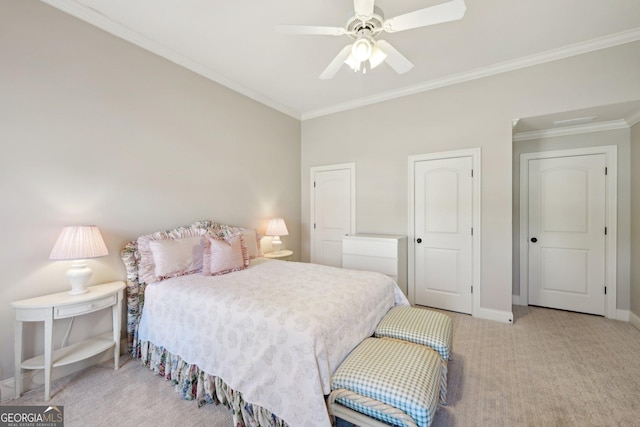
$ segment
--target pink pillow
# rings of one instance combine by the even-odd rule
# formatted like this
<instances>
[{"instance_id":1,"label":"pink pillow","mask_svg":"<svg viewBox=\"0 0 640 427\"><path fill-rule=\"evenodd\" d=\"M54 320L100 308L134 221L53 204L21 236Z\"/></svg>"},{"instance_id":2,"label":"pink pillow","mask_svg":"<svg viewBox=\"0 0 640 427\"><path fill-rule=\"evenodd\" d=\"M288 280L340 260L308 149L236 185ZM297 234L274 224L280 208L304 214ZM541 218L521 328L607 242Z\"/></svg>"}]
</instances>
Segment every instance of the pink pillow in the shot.
<instances>
[{"instance_id":1,"label":"pink pillow","mask_svg":"<svg viewBox=\"0 0 640 427\"><path fill-rule=\"evenodd\" d=\"M248 253L251 259L263 256L260 243L262 236L257 233L255 229L252 229L234 226L224 225L217 225L213 230L214 235L219 238L224 238L241 233L243 234Z\"/></svg>"},{"instance_id":2,"label":"pink pillow","mask_svg":"<svg viewBox=\"0 0 640 427\"><path fill-rule=\"evenodd\" d=\"M202 270L203 262L203 249L200 236L194 236L177 239L153 240L149 242L155 266L154 272L156 277L172 277L178 275L187 274Z\"/></svg>"},{"instance_id":3,"label":"pink pillow","mask_svg":"<svg viewBox=\"0 0 640 427\"><path fill-rule=\"evenodd\" d=\"M256 230L254 229L240 228L239 231L243 234L247 248L248 254L251 259L263 256L260 244L261 236L257 234Z\"/></svg>"},{"instance_id":4,"label":"pink pillow","mask_svg":"<svg viewBox=\"0 0 640 427\"><path fill-rule=\"evenodd\" d=\"M200 239L207 231L206 229L188 228L179 228L169 231L159 232L139 237L137 241L140 255L139 270L139 275L142 281L149 284L171 277L194 273L200 270L202 265L199 259L202 255ZM181 240L186 239L179 243L173 244L172 240Z\"/></svg>"},{"instance_id":5,"label":"pink pillow","mask_svg":"<svg viewBox=\"0 0 640 427\"><path fill-rule=\"evenodd\" d=\"M243 234L238 234L224 239L218 239L206 236L202 239L204 248L203 261L203 275L219 275L244 269L249 266L249 257Z\"/></svg>"}]
</instances>

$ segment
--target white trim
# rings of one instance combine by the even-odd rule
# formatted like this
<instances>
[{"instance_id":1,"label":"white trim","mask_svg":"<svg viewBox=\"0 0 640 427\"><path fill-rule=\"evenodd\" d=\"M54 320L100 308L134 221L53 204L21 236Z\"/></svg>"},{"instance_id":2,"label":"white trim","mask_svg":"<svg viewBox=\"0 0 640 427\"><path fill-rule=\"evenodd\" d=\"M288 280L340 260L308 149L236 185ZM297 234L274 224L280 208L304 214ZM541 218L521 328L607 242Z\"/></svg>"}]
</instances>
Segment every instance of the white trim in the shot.
<instances>
[{"instance_id":1,"label":"white trim","mask_svg":"<svg viewBox=\"0 0 640 427\"><path fill-rule=\"evenodd\" d=\"M301 120L305 120L327 115L401 97L474 80L545 63L608 48L640 40L640 27L618 33L524 57L509 61L503 62L486 67L420 83L415 85L362 98L357 99L344 103L302 113Z\"/></svg>"},{"instance_id":2,"label":"white trim","mask_svg":"<svg viewBox=\"0 0 640 427\"><path fill-rule=\"evenodd\" d=\"M593 147L575 149L520 154L520 236L519 240L520 248L520 300L523 305L528 305L528 219L528 189L529 161L535 159L600 154L605 154L605 163L608 169L606 180L606 224L608 231L605 240L605 277L607 289L607 295L605 295L605 317L617 319L616 299L617 291L616 271L617 267L617 145Z\"/></svg>"},{"instance_id":3,"label":"white trim","mask_svg":"<svg viewBox=\"0 0 640 427\"><path fill-rule=\"evenodd\" d=\"M310 187L309 191L310 197L310 220L309 224L310 232L310 262L315 263L315 228L313 227L314 221L315 204L314 189L314 177L315 173L337 170L342 170L346 169L350 170L351 200L351 213L350 224L351 234L356 234L356 163L345 163L341 164L338 164L310 167Z\"/></svg>"},{"instance_id":4,"label":"white trim","mask_svg":"<svg viewBox=\"0 0 640 427\"><path fill-rule=\"evenodd\" d=\"M486 308L479 308L477 312L478 313L474 313L474 317L506 323L513 324L514 320L513 311L504 311Z\"/></svg>"},{"instance_id":5,"label":"white trim","mask_svg":"<svg viewBox=\"0 0 640 427\"><path fill-rule=\"evenodd\" d=\"M621 129L626 129L630 127L626 120L621 119L612 121L575 126L569 126L561 128L548 129L536 131L516 133L513 136L513 141L523 141L554 137L564 136L614 130Z\"/></svg>"},{"instance_id":6,"label":"white trim","mask_svg":"<svg viewBox=\"0 0 640 427\"><path fill-rule=\"evenodd\" d=\"M616 311L616 315L615 319L621 321L629 322L630 318L630 312L629 310L625 310L617 309Z\"/></svg>"},{"instance_id":7,"label":"white trim","mask_svg":"<svg viewBox=\"0 0 640 427\"><path fill-rule=\"evenodd\" d=\"M4 380L0 382L0 403L4 403L10 400L15 398L15 377L11 377ZM27 372L22 375L23 379L23 383L31 383L32 372ZM28 379L28 381L24 380Z\"/></svg>"},{"instance_id":8,"label":"white trim","mask_svg":"<svg viewBox=\"0 0 640 427\"><path fill-rule=\"evenodd\" d=\"M108 18L97 11L72 0L40 0L45 3L60 10L175 63L274 109L299 120L305 120L409 95L486 77L578 55L612 47L640 40L640 27L621 32L508 61L503 62L486 67L441 78L351 101L301 113L277 102L229 78L222 75L192 59L186 57Z\"/></svg>"},{"instance_id":9,"label":"white trim","mask_svg":"<svg viewBox=\"0 0 640 427\"><path fill-rule=\"evenodd\" d=\"M408 284L408 298L411 304L415 304L415 268L414 263L415 249L412 243L415 239L415 194L414 190L415 170L416 163L421 161L463 157L471 157L474 174L473 183L473 204L472 208L473 222L473 230L472 249L473 255L472 264L472 279L473 293L472 316L477 316L480 311L481 295L481 182L481 148L473 148L446 152L412 155L408 157L408 199L409 203L408 210L408 270L407 274Z\"/></svg>"},{"instance_id":10,"label":"white trim","mask_svg":"<svg viewBox=\"0 0 640 427\"><path fill-rule=\"evenodd\" d=\"M512 119L512 129L514 129L517 125L520 120L519 118L515 118L517 119Z\"/></svg>"},{"instance_id":11,"label":"white trim","mask_svg":"<svg viewBox=\"0 0 640 427\"><path fill-rule=\"evenodd\" d=\"M93 9L79 4L73 0L41 0L41 1L66 13L82 20L113 35L129 42L185 68L235 91L273 109L299 120L301 119L300 113L267 97L252 89L240 84L236 81L220 74L208 67L198 62L160 44L128 28Z\"/></svg>"},{"instance_id":12,"label":"white trim","mask_svg":"<svg viewBox=\"0 0 640 427\"><path fill-rule=\"evenodd\" d=\"M635 125L639 122L640 122L640 111L638 111L630 117L627 118L626 121L629 127L631 127Z\"/></svg>"},{"instance_id":13,"label":"white trim","mask_svg":"<svg viewBox=\"0 0 640 427\"><path fill-rule=\"evenodd\" d=\"M639 316L632 312L629 312L629 322L635 327L640 330L640 316Z\"/></svg>"}]
</instances>

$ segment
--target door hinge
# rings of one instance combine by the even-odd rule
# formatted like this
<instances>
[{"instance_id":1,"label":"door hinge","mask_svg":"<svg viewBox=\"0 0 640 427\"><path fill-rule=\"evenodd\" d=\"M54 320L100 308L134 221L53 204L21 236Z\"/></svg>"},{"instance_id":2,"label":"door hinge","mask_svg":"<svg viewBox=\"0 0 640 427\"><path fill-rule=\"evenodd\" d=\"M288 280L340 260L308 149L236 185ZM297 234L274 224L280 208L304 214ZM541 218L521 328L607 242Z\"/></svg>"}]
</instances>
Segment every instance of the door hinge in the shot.
<instances>
[{"instance_id":1,"label":"door hinge","mask_svg":"<svg viewBox=\"0 0 640 427\"><path fill-rule=\"evenodd\" d=\"M607 295L607 288L605 285L604 290L604 294Z\"/></svg>"},{"instance_id":2,"label":"door hinge","mask_svg":"<svg viewBox=\"0 0 640 427\"><path fill-rule=\"evenodd\" d=\"M471 234L473 237L474 232L473 231L473 226L471 229Z\"/></svg>"},{"instance_id":3,"label":"door hinge","mask_svg":"<svg viewBox=\"0 0 640 427\"><path fill-rule=\"evenodd\" d=\"M606 236L608 232L607 227L605 227L604 232L604 233Z\"/></svg>"},{"instance_id":4,"label":"door hinge","mask_svg":"<svg viewBox=\"0 0 640 427\"><path fill-rule=\"evenodd\" d=\"M314 223L314 229L316 229L316 223Z\"/></svg>"},{"instance_id":5,"label":"door hinge","mask_svg":"<svg viewBox=\"0 0 640 427\"><path fill-rule=\"evenodd\" d=\"M471 169L471 176L473 179L474 175L474 171L475 170Z\"/></svg>"},{"instance_id":6,"label":"door hinge","mask_svg":"<svg viewBox=\"0 0 640 427\"><path fill-rule=\"evenodd\" d=\"M316 188L316 183L314 180L313 187Z\"/></svg>"},{"instance_id":7,"label":"door hinge","mask_svg":"<svg viewBox=\"0 0 640 427\"><path fill-rule=\"evenodd\" d=\"M609 168L605 167L605 175L608 175L608 169Z\"/></svg>"},{"instance_id":8,"label":"door hinge","mask_svg":"<svg viewBox=\"0 0 640 427\"><path fill-rule=\"evenodd\" d=\"M471 294L473 294L473 286L471 286Z\"/></svg>"}]
</instances>

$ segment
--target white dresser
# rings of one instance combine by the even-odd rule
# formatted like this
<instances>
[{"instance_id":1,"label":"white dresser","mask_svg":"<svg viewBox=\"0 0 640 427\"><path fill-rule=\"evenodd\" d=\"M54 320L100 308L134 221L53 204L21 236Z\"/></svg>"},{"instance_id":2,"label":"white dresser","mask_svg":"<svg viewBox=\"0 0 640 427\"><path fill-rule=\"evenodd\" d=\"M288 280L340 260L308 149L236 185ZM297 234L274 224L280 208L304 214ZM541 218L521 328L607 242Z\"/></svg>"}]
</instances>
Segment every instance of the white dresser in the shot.
<instances>
[{"instance_id":1,"label":"white dresser","mask_svg":"<svg viewBox=\"0 0 640 427\"><path fill-rule=\"evenodd\" d=\"M407 237L405 236L370 234L359 234L343 237L343 245L342 249L343 255L343 268L381 272L393 278L406 296L407 294Z\"/></svg>"}]
</instances>

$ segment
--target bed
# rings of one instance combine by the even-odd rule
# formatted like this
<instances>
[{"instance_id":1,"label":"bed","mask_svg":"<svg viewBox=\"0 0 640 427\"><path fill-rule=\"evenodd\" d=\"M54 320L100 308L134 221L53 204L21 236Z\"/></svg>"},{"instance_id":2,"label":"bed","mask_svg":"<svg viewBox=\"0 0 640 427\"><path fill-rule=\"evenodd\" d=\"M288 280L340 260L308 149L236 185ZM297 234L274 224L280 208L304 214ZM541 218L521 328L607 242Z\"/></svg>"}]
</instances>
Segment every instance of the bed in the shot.
<instances>
[{"instance_id":1,"label":"bed","mask_svg":"<svg viewBox=\"0 0 640 427\"><path fill-rule=\"evenodd\" d=\"M235 426L330 426L324 397L330 392L330 377L350 351L373 332L378 323L391 307L409 303L392 279L379 273L341 269L312 264L271 260L261 257L255 231L203 220L190 225L143 236L125 246L121 254L127 270L128 341L130 353L156 373L171 381L184 399L197 400L199 407L207 403L224 404L232 410ZM171 244L169 252L173 257L176 242L187 242L202 239L205 254L195 253L192 258L204 257L204 265L189 265L186 272L153 277L161 263L149 267L150 245ZM233 241L242 241L243 266L221 274L209 275L218 255L212 248L207 252L208 245Z\"/></svg>"}]
</instances>

